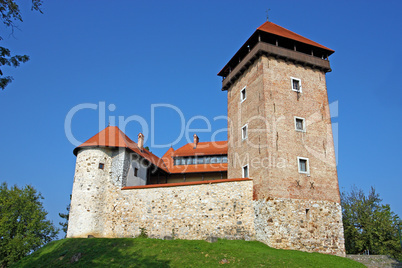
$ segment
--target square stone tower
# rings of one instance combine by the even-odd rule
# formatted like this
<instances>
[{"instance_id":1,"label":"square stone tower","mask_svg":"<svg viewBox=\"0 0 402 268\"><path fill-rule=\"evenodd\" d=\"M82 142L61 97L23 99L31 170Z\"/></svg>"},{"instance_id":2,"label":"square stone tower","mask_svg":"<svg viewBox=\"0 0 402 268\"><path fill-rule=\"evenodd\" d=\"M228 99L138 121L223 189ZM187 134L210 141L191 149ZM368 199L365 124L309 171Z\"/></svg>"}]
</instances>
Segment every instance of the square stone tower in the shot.
<instances>
[{"instance_id":1,"label":"square stone tower","mask_svg":"<svg viewBox=\"0 0 402 268\"><path fill-rule=\"evenodd\" d=\"M223 77L222 88L228 95L228 178L250 177L254 184L254 199L256 214L255 225L258 239L274 247L322 252L340 255L344 255L344 244L339 191L334 147L325 76L331 70L328 58L334 51L271 22L265 22L253 34L218 74Z\"/></svg>"}]
</instances>

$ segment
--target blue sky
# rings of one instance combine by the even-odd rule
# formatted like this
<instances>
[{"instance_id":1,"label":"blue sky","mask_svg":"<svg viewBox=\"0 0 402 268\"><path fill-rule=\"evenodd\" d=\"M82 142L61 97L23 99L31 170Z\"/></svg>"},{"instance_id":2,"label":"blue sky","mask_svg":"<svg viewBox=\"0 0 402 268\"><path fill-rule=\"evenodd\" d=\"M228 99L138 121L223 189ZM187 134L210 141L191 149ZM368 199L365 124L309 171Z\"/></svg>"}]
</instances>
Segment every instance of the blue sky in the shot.
<instances>
[{"instance_id":1,"label":"blue sky","mask_svg":"<svg viewBox=\"0 0 402 268\"><path fill-rule=\"evenodd\" d=\"M210 140L213 131L226 127L226 121L213 119L227 113L226 92L221 92L221 78L216 75L246 40L266 19L266 9L270 8L269 16L271 21L335 50L330 59L333 71L327 74L327 84L330 103L338 101L338 115L332 119L338 129L338 172L340 187L349 190L353 183L367 192L372 185L397 214L402 215L402 165L400 159L402 148L402 91L399 87L402 68L400 61L402 57L402 24L400 13L402 2L398 1L246 1L75 1L45 1L42 14L30 11L29 1L22 1L21 9L24 20L11 38L9 29L1 27L1 45L10 48L15 53L30 55L32 60L18 68L3 68L4 73L13 75L15 79L0 95L0 181L20 185L31 184L45 196L44 204L51 220L59 222L58 212L64 212L71 193L75 166L74 146L66 137L64 126L68 111L80 104L105 105L107 117L117 118L135 116L143 118L151 126L151 105L165 103L178 107L184 113L186 123L192 116L201 115L211 121L211 131L207 133L198 132L201 141ZM155 143L168 145L180 135L180 118L172 109L158 108L155 112ZM84 109L76 113L72 121L72 133L77 140L84 141L99 131L99 110ZM125 133L135 141L142 125L134 121L127 125ZM195 120L191 126L202 128L207 126L200 120ZM151 148L160 157L168 148ZM226 133L219 133L216 139L226 140ZM174 149L188 142L183 137ZM108 110L111 103L116 109Z\"/></svg>"}]
</instances>

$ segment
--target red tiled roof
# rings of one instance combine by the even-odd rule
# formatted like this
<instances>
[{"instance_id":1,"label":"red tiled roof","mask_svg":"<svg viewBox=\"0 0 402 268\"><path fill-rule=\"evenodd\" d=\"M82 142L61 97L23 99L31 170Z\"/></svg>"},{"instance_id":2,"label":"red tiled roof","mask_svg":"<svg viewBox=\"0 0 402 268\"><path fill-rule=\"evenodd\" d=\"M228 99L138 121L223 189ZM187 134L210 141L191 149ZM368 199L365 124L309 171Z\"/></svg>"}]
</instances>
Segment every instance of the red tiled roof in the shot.
<instances>
[{"instance_id":1,"label":"red tiled roof","mask_svg":"<svg viewBox=\"0 0 402 268\"><path fill-rule=\"evenodd\" d=\"M147 150L146 149L140 150L137 144L128 137L116 126L109 126L79 146L74 149L73 153L77 155L79 149L86 147L115 147L126 148L132 151L146 159L156 166L169 173L191 173L214 172L218 172L227 171L227 163L184 165L180 165L174 166L173 159L174 156L185 156L208 155L227 155L227 141L207 142L199 142L195 150L192 143L187 144L175 151L172 147L160 158Z\"/></svg>"},{"instance_id":2,"label":"red tiled roof","mask_svg":"<svg viewBox=\"0 0 402 268\"><path fill-rule=\"evenodd\" d=\"M204 164L184 165L176 165L169 168L169 172L173 174L190 173L194 173L215 172L226 172L228 168L227 167L227 163L217 163L213 164Z\"/></svg>"},{"instance_id":3,"label":"red tiled roof","mask_svg":"<svg viewBox=\"0 0 402 268\"><path fill-rule=\"evenodd\" d=\"M137 144L125 135L118 127L114 126L109 126L79 146L74 149L73 154L77 155L79 149L85 147L115 147L126 148L132 151L146 159L156 166L167 172L169 172L163 161L158 157L144 148L143 150L140 150Z\"/></svg>"},{"instance_id":4,"label":"red tiled roof","mask_svg":"<svg viewBox=\"0 0 402 268\"><path fill-rule=\"evenodd\" d=\"M173 155L171 156L186 156L207 155L227 155L228 146L227 145L227 141L215 141L213 142L199 142L195 149L193 143L189 143L178 149L174 151Z\"/></svg>"},{"instance_id":5,"label":"red tiled roof","mask_svg":"<svg viewBox=\"0 0 402 268\"><path fill-rule=\"evenodd\" d=\"M169 171L170 171L170 170L173 166L173 160L172 156L174 152L174 149L171 147L162 157L162 159Z\"/></svg>"},{"instance_id":6,"label":"red tiled roof","mask_svg":"<svg viewBox=\"0 0 402 268\"><path fill-rule=\"evenodd\" d=\"M267 21L259 27L256 29L262 31L280 36L297 41L310 45L324 49L329 51L334 52L334 50L332 50L320 44L313 41L293 32L274 23Z\"/></svg>"}]
</instances>

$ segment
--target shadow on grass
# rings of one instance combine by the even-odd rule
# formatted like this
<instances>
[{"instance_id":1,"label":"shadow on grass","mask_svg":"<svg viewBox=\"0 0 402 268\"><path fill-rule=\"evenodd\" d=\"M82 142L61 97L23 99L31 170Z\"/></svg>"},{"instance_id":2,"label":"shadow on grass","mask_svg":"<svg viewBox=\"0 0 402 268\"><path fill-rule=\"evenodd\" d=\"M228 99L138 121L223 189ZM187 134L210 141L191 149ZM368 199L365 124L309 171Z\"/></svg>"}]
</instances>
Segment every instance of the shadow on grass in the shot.
<instances>
[{"instance_id":1,"label":"shadow on grass","mask_svg":"<svg viewBox=\"0 0 402 268\"><path fill-rule=\"evenodd\" d=\"M141 244L132 239L99 239L94 238L90 239L66 239L58 241L54 241L45 247L10 267L69 267L73 266L80 267L170 267L169 261L161 260L156 255L146 255L142 254Z\"/></svg>"}]
</instances>

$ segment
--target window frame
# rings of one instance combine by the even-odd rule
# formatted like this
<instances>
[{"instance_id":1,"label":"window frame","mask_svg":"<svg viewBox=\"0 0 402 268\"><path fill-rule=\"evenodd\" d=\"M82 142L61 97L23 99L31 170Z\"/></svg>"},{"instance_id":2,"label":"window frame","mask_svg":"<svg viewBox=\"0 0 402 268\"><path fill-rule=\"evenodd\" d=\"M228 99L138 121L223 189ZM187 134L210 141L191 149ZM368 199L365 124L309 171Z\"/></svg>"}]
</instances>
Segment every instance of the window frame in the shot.
<instances>
[{"instance_id":1,"label":"window frame","mask_svg":"<svg viewBox=\"0 0 402 268\"><path fill-rule=\"evenodd\" d=\"M244 102L247 98L247 89L246 91L247 86L243 87L240 91L240 103ZM243 96L243 90L244 92L244 99Z\"/></svg>"},{"instance_id":2,"label":"window frame","mask_svg":"<svg viewBox=\"0 0 402 268\"><path fill-rule=\"evenodd\" d=\"M305 174L309 175L310 173L309 162L309 158L303 157L297 157L298 172L302 174ZM301 169L300 160L306 160L306 171L302 171Z\"/></svg>"},{"instance_id":3,"label":"window frame","mask_svg":"<svg viewBox=\"0 0 402 268\"><path fill-rule=\"evenodd\" d=\"M296 116L294 116L294 122L295 130L301 132L306 132L306 122L305 118L300 117ZM302 129L298 129L297 126L297 122L298 118L300 120L302 120Z\"/></svg>"},{"instance_id":4,"label":"window frame","mask_svg":"<svg viewBox=\"0 0 402 268\"><path fill-rule=\"evenodd\" d=\"M241 128L241 132L242 140L246 140L248 137L248 124L246 124ZM243 133L244 135L244 128L247 130L245 131L246 135L244 137Z\"/></svg>"},{"instance_id":5,"label":"window frame","mask_svg":"<svg viewBox=\"0 0 402 268\"><path fill-rule=\"evenodd\" d=\"M242 169L242 178L249 178L250 174L249 165L247 164L243 166ZM246 167L247 169L247 177L245 177L245 171L244 173L245 169Z\"/></svg>"},{"instance_id":6,"label":"window frame","mask_svg":"<svg viewBox=\"0 0 402 268\"><path fill-rule=\"evenodd\" d=\"M297 93L302 93L302 90L301 79L293 77L291 77L291 87L292 91L299 92ZM293 82L294 80L298 81L299 85L299 90L295 90L293 87Z\"/></svg>"}]
</instances>

